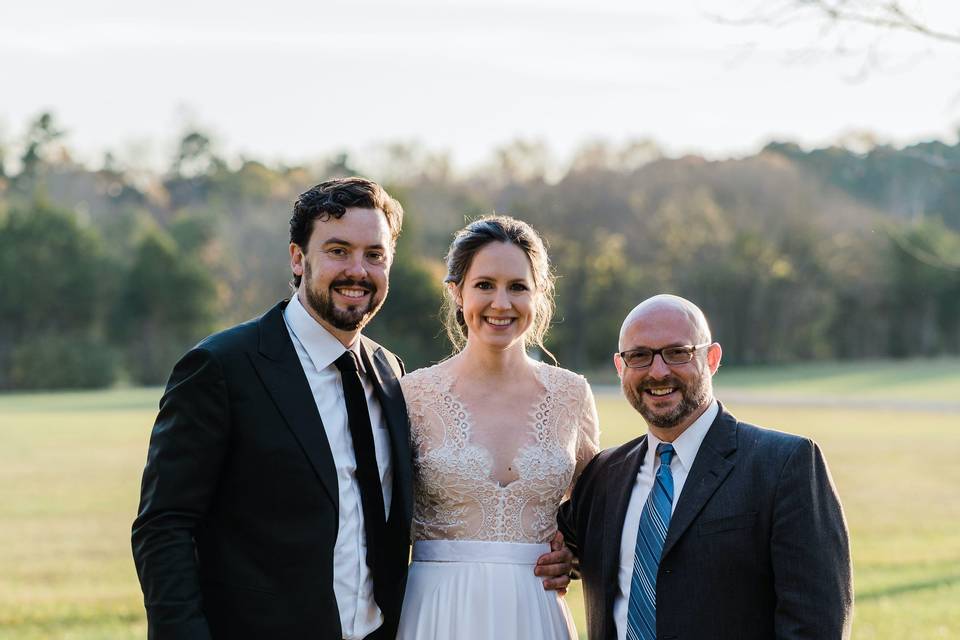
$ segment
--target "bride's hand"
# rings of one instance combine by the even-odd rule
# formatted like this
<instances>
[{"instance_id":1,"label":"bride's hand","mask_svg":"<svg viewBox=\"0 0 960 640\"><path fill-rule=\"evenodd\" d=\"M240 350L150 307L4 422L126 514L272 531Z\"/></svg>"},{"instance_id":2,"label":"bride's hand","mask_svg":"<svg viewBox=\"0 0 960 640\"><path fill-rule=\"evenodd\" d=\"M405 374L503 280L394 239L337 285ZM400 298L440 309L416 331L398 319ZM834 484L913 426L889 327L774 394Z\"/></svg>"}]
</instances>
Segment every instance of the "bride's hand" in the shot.
<instances>
[{"instance_id":1,"label":"bride's hand","mask_svg":"<svg viewBox=\"0 0 960 640\"><path fill-rule=\"evenodd\" d=\"M557 591L560 595L564 595L570 582L570 574L573 569L574 555L564 543L562 533L558 531L550 542L551 551L539 557L534 570L535 575L547 578L543 580L544 589Z\"/></svg>"}]
</instances>

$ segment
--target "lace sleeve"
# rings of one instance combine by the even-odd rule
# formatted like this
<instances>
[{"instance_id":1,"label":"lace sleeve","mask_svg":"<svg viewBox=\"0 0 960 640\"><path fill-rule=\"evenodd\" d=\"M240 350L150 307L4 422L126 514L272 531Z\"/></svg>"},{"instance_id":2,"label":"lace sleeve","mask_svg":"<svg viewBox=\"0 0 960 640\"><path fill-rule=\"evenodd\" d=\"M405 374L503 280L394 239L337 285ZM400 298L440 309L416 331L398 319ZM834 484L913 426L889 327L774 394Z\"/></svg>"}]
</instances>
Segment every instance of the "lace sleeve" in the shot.
<instances>
[{"instance_id":1,"label":"lace sleeve","mask_svg":"<svg viewBox=\"0 0 960 640\"><path fill-rule=\"evenodd\" d=\"M400 383L403 393L410 423L410 444L413 451L419 451L424 445L427 439L425 426L426 420L423 398L424 394L419 381L420 376L413 374L407 374L400 379Z\"/></svg>"},{"instance_id":2,"label":"lace sleeve","mask_svg":"<svg viewBox=\"0 0 960 640\"><path fill-rule=\"evenodd\" d=\"M576 464L573 481L571 485L575 483L583 469L599 450L599 421L594 397L590 385L586 380L582 378L582 394L577 435Z\"/></svg>"}]
</instances>

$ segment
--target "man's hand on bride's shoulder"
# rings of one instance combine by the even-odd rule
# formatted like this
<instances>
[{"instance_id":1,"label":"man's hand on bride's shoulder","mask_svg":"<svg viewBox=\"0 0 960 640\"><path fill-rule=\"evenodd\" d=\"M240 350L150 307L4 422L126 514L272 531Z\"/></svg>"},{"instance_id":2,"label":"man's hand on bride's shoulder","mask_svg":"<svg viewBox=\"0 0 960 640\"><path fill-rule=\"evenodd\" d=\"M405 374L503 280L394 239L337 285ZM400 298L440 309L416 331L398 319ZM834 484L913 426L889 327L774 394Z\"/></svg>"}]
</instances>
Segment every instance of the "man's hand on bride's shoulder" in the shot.
<instances>
[{"instance_id":1,"label":"man's hand on bride's shoulder","mask_svg":"<svg viewBox=\"0 0 960 640\"><path fill-rule=\"evenodd\" d=\"M565 595L570 581L570 575L573 570L575 557L569 548L565 545L562 533L557 531L550 543L551 551L540 556L534 569L535 576L543 577L544 589L557 591L561 595Z\"/></svg>"}]
</instances>

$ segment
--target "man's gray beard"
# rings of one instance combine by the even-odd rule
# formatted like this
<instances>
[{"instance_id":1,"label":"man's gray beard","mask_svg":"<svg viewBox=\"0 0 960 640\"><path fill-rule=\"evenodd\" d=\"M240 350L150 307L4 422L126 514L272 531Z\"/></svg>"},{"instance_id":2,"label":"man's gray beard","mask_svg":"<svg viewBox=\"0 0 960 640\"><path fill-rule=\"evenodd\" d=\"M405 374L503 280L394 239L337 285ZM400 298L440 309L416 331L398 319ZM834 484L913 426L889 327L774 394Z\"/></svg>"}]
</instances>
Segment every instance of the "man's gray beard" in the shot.
<instances>
[{"instance_id":1,"label":"man's gray beard","mask_svg":"<svg viewBox=\"0 0 960 640\"><path fill-rule=\"evenodd\" d=\"M362 329L375 315L382 305L386 297L385 295L378 299L376 297L377 289L372 289L370 293L370 299L365 308L356 307L345 309L338 309L333 302L332 295L328 292L317 292L310 285L309 279L305 287L307 302L311 309L320 317L338 330L351 331ZM331 284L331 288L335 285L343 286L336 282Z\"/></svg>"},{"instance_id":2,"label":"man's gray beard","mask_svg":"<svg viewBox=\"0 0 960 640\"><path fill-rule=\"evenodd\" d=\"M650 426L665 429L674 428L704 405L712 393L708 378L702 376L690 387L684 385L676 378L671 378L671 384L678 387L682 396L681 401L670 413L654 413L643 401L643 388L636 390L622 383L622 387L624 394L630 403L641 415ZM664 381L658 381L657 386L661 385Z\"/></svg>"}]
</instances>

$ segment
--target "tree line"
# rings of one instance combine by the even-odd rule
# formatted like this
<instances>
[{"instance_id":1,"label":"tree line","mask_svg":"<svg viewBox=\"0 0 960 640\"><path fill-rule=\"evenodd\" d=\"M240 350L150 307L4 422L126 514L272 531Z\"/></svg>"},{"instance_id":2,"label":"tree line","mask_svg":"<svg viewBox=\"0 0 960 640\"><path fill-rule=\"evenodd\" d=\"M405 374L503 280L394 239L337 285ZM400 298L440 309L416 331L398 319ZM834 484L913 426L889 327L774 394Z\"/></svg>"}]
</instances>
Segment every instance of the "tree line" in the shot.
<instances>
[{"instance_id":1,"label":"tree line","mask_svg":"<svg viewBox=\"0 0 960 640\"><path fill-rule=\"evenodd\" d=\"M53 115L41 113L18 140L0 144L0 389L60 388L162 383L178 356L208 333L255 316L288 294L287 224L295 195L317 182L335 175L366 174L385 185L407 210L386 306L368 330L416 368L450 353L438 320L444 254L453 232L468 219L496 211L528 220L546 236L557 281L557 314L547 344L563 365L584 371L608 366L622 317L638 301L657 292L675 292L701 304L725 350L725 361L733 364L960 354L960 170L960 145L933 143L900 149L878 146L863 154L839 147L807 151L788 143L772 143L753 157L711 162L698 157L666 158L649 141L588 144L561 167L542 144L519 140L499 149L487 166L463 175L452 170L447 156L412 145L385 145L375 172L343 151L308 166L269 165L250 158L223 158L203 131L185 131L166 171L144 175L107 156L98 170L74 161Z\"/></svg>"}]
</instances>

